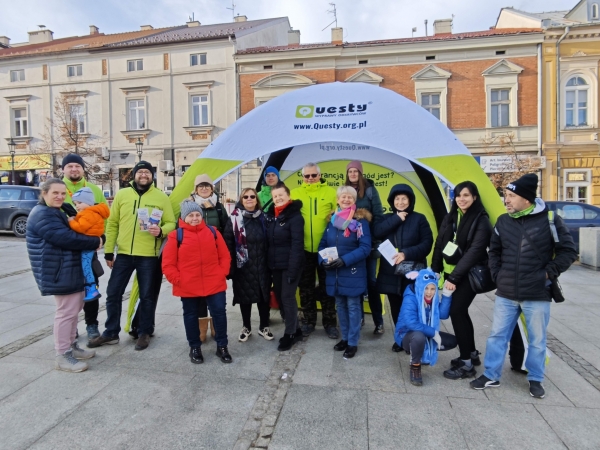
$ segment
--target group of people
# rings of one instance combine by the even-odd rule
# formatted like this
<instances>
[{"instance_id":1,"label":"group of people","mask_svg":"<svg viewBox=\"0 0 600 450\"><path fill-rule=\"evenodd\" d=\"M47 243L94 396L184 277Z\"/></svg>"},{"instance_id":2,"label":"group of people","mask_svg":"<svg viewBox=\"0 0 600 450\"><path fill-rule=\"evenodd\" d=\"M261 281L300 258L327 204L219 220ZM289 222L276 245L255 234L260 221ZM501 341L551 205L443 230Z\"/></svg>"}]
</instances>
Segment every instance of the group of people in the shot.
<instances>
[{"instance_id":1,"label":"group of people","mask_svg":"<svg viewBox=\"0 0 600 450\"><path fill-rule=\"evenodd\" d=\"M508 185L505 192L507 214L501 215L493 229L475 184L466 180L455 187L451 209L441 222L435 242L428 219L415 210L416 194L407 183L393 186L387 199L389 209L386 215L374 183L366 177L360 160L348 163L345 184L335 189L327 185L317 165L311 162L302 167L303 184L290 191L274 166L265 168L262 189L244 188L229 216L215 193L213 181L207 174L197 176L191 196L182 202L177 220L167 195L153 186L154 168L143 160L135 165L130 186L117 192L109 213L100 189L84 180L84 161L77 155L67 155L63 161L64 179L49 179L42 187L40 203L31 213L27 229L27 244L33 271L42 295L54 295L57 307L55 325L56 369L74 372L84 371L95 351L80 349L76 340L78 312L84 308L90 348L119 343L122 297L134 270L138 277L139 301L132 333L137 351L147 349L155 328L155 312L163 273L172 285L173 295L181 297L190 361L196 365L205 361L201 349L209 328L217 344L217 355L223 363L233 362L228 349L226 302L227 279L232 280L233 305L239 305L243 324L237 340L245 343L252 335L251 310L256 304L259 317L258 335L268 341L275 339L270 327L270 309L274 300L286 325L277 350L285 351L314 332L317 324L317 302L321 305L323 329L329 338L339 341L332 347L348 360L356 355L364 320L363 306L367 297L376 336L384 334L382 295L387 295L395 329L392 351L410 353L410 380L414 385L422 385L421 364L435 365L438 351L458 347L459 355L443 375L452 380L474 377L481 362L469 309L476 295L468 274L475 267L488 267L497 286L494 319L484 361L485 373L470 384L475 390L498 386L506 350L520 313L524 315L528 333L528 350L525 365L532 395L543 398L543 381L550 298L547 287L578 257L572 239L559 216L549 221L544 201L536 199L537 177L531 173ZM112 269L106 295L107 318L103 334L98 333L98 277L102 274L94 252L105 244L106 265ZM392 260L379 256L378 245L387 240L397 249ZM440 321L450 317L454 335L440 331ZM295 291L299 290L302 313L298 313ZM433 249L430 268L426 259Z\"/></svg>"}]
</instances>

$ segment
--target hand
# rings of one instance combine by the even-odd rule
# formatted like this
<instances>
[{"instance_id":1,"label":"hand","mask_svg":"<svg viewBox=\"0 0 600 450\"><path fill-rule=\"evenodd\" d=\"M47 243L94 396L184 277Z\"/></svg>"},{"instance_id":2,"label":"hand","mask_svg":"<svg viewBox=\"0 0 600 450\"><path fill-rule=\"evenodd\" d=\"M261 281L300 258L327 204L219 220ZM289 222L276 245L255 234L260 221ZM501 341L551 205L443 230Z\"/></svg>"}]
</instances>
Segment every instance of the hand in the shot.
<instances>
[{"instance_id":1,"label":"hand","mask_svg":"<svg viewBox=\"0 0 600 450\"><path fill-rule=\"evenodd\" d=\"M329 269L337 269L342 267L345 265L343 260L340 258L338 258L334 260L329 264Z\"/></svg>"},{"instance_id":2,"label":"hand","mask_svg":"<svg viewBox=\"0 0 600 450\"><path fill-rule=\"evenodd\" d=\"M398 252L394 258L394 264L396 265L401 263L401 262L405 260L405 256L403 252Z\"/></svg>"},{"instance_id":3,"label":"hand","mask_svg":"<svg viewBox=\"0 0 600 450\"><path fill-rule=\"evenodd\" d=\"M114 259L115 257L113 253L105 253L105 255L104 257L108 268L112 269L114 264Z\"/></svg>"},{"instance_id":4,"label":"hand","mask_svg":"<svg viewBox=\"0 0 600 450\"><path fill-rule=\"evenodd\" d=\"M437 344L438 350L441 348L441 342L442 344L441 337L438 331L436 331L434 336L433 339Z\"/></svg>"},{"instance_id":5,"label":"hand","mask_svg":"<svg viewBox=\"0 0 600 450\"><path fill-rule=\"evenodd\" d=\"M397 214L403 222L406 218L408 214L408 213L403 211L398 211Z\"/></svg>"},{"instance_id":6,"label":"hand","mask_svg":"<svg viewBox=\"0 0 600 450\"><path fill-rule=\"evenodd\" d=\"M446 289L452 291L456 290L456 285L448 281L445 281L444 285L444 289Z\"/></svg>"},{"instance_id":7,"label":"hand","mask_svg":"<svg viewBox=\"0 0 600 450\"><path fill-rule=\"evenodd\" d=\"M70 222L76 219L74 218L76 217L68 217L68 221Z\"/></svg>"},{"instance_id":8,"label":"hand","mask_svg":"<svg viewBox=\"0 0 600 450\"><path fill-rule=\"evenodd\" d=\"M100 245L97 250L98 250L102 249L103 245L103 241L101 237L99 237L100 241Z\"/></svg>"},{"instance_id":9,"label":"hand","mask_svg":"<svg viewBox=\"0 0 600 450\"><path fill-rule=\"evenodd\" d=\"M157 225L156 225L153 224L148 226L148 232L155 237L158 237L162 231L160 227Z\"/></svg>"},{"instance_id":10,"label":"hand","mask_svg":"<svg viewBox=\"0 0 600 450\"><path fill-rule=\"evenodd\" d=\"M115 261L112 261L106 260L107 268L108 266L111 270L113 268L114 262Z\"/></svg>"}]
</instances>

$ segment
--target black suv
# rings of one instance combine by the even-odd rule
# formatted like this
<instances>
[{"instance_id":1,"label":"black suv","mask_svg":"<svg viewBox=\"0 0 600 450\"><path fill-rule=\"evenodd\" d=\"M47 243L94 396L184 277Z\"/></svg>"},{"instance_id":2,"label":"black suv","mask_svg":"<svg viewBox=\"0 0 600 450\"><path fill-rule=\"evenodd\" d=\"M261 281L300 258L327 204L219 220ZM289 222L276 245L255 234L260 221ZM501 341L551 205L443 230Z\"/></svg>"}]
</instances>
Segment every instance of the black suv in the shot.
<instances>
[{"instance_id":1,"label":"black suv","mask_svg":"<svg viewBox=\"0 0 600 450\"><path fill-rule=\"evenodd\" d=\"M27 219L30 212L37 203L41 190L38 188L26 186L0 185L0 230L11 230L18 237L25 237Z\"/></svg>"}]
</instances>

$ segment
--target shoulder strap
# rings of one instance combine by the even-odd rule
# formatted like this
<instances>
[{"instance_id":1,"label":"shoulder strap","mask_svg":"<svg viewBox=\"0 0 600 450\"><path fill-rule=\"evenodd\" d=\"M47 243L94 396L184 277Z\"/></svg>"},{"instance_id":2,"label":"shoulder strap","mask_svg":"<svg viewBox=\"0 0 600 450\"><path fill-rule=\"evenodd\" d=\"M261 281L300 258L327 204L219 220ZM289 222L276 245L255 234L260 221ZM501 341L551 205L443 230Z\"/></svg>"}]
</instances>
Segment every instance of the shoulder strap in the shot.
<instances>
[{"instance_id":1,"label":"shoulder strap","mask_svg":"<svg viewBox=\"0 0 600 450\"><path fill-rule=\"evenodd\" d=\"M538 248L533 243L533 241L530 236L523 224L517 221L518 225L520 226L523 231L525 239L526 239L535 252L540 261L544 262L544 260Z\"/></svg>"},{"instance_id":2,"label":"shoulder strap","mask_svg":"<svg viewBox=\"0 0 600 450\"><path fill-rule=\"evenodd\" d=\"M561 242L560 241L558 236L554 218L554 211L549 210L548 213L548 218L551 232L555 243Z\"/></svg>"},{"instance_id":3,"label":"shoulder strap","mask_svg":"<svg viewBox=\"0 0 600 450\"><path fill-rule=\"evenodd\" d=\"M217 239L216 235L216 231L215 231L214 227L213 227L210 225L206 224L209 229L213 235L213 236L215 240Z\"/></svg>"},{"instance_id":4,"label":"shoulder strap","mask_svg":"<svg viewBox=\"0 0 600 450\"><path fill-rule=\"evenodd\" d=\"M184 237L184 232L183 228L177 228L177 245L178 249L180 247Z\"/></svg>"}]
</instances>

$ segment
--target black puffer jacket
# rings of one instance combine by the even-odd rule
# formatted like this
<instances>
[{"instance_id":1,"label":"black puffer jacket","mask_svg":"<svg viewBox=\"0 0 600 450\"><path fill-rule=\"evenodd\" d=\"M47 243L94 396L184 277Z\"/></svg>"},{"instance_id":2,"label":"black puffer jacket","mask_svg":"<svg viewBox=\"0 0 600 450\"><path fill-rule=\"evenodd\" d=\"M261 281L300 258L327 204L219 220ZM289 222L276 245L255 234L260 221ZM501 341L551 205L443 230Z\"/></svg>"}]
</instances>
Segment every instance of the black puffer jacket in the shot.
<instances>
[{"instance_id":1,"label":"black puffer jacket","mask_svg":"<svg viewBox=\"0 0 600 450\"><path fill-rule=\"evenodd\" d=\"M33 274L42 296L53 295L67 295L84 291L84 279L81 261L81 250L95 250L101 245L98 237L85 235L77 233L69 227L67 216L57 208L49 207L44 204L38 204L32 209L27 222L26 243Z\"/></svg>"},{"instance_id":2,"label":"black puffer jacket","mask_svg":"<svg viewBox=\"0 0 600 450\"><path fill-rule=\"evenodd\" d=\"M233 214L226 223L223 235L232 259L229 277L233 280L233 304L249 304L269 301L271 279L267 261L267 245L265 216L262 212L259 216L255 218L245 215L244 222L248 251L248 260L241 268L237 267L235 239L233 228ZM235 207L243 212L243 207L238 203Z\"/></svg>"},{"instance_id":3,"label":"black puffer jacket","mask_svg":"<svg viewBox=\"0 0 600 450\"><path fill-rule=\"evenodd\" d=\"M293 200L290 205L285 208L278 217L267 215L268 254L268 260L269 268L273 270L282 270L287 269L291 279L295 280L299 278L303 268L304 260L304 219L301 213L302 203L300 200Z\"/></svg>"},{"instance_id":4,"label":"black puffer jacket","mask_svg":"<svg viewBox=\"0 0 600 450\"><path fill-rule=\"evenodd\" d=\"M433 235L429 223L424 215L413 211L415 202L415 196L411 186L400 184L393 187L388 197L388 203L393 212L384 215L382 220L374 225L375 236L383 242L387 239L405 255L405 260L426 263L426 257L430 253L433 242ZM380 258L380 266L377 281L377 289L382 294L393 294L402 295L400 277L394 274L394 268L384 258ZM394 205L394 198L401 193L409 197L410 205L407 209L408 215L404 221L397 215L397 211Z\"/></svg>"},{"instance_id":5,"label":"black puffer jacket","mask_svg":"<svg viewBox=\"0 0 600 450\"><path fill-rule=\"evenodd\" d=\"M493 278L497 286L496 295L515 301L535 300L550 301L548 293L545 287L547 273L549 279L555 279L563 272L567 270L577 257L577 252L572 238L567 228L561 218L555 215L555 224L560 242L555 243L551 232L547 208L543 200L538 198L533 212L528 215L515 219L511 218L508 214L504 214L499 217L492 235L489 253L489 264ZM524 228L527 232L533 243L526 238ZM543 260L539 258L538 253L542 256Z\"/></svg>"}]
</instances>

